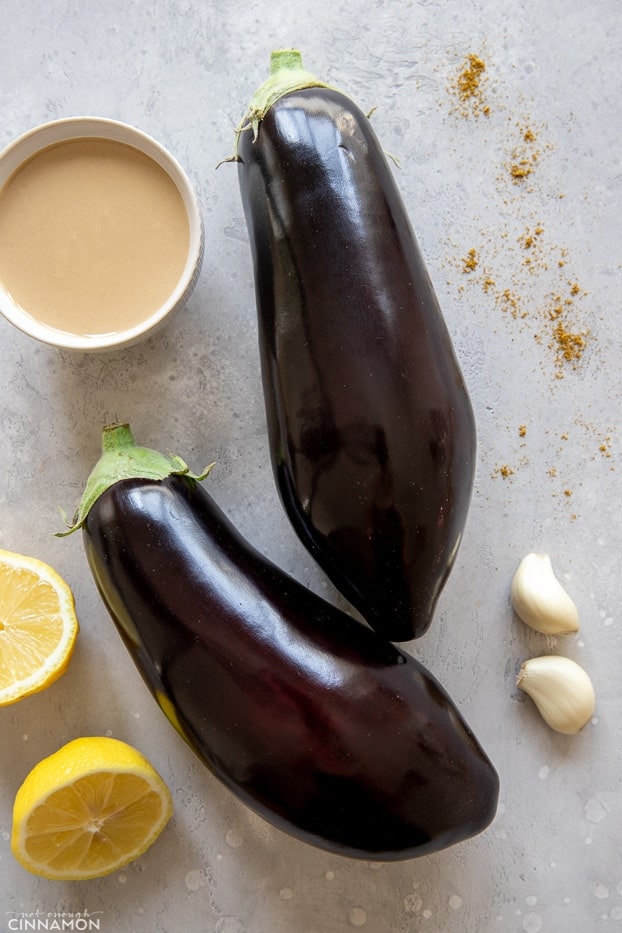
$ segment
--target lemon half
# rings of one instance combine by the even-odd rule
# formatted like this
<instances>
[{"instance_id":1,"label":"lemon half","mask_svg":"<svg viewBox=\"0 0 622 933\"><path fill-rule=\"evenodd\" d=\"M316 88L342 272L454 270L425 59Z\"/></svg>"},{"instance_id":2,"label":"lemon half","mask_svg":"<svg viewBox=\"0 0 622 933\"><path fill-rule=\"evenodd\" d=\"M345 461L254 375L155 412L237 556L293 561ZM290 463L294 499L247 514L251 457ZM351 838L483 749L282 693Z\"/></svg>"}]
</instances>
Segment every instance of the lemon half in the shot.
<instances>
[{"instance_id":1,"label":"lemon half","mask_svg":"<svg viewBox=\"0 0 622 933\"><path fill-rule=\"evenodd\" d=\"M0 549L0 706L8 705L49 686L65 671L73 651L78 628L72 592L65 580L52 568L38 559L6 551Z\"/></svg>"},{"instance_id":2,"label":"lemon half","mask_svg":"<svg viewBox=\"0 0 622 933\"><path fill-rule=\"evenodd\" d=\"M77 880L101 877L119 869L145 852L162 832L172 814L172 799L166 784L147 759L133 747L119 740L106 737L82 737L72 741L38 763L26 777L15 798L11 846L14 856L30 872L50 879Z\"/></svg>"}]
</instances>

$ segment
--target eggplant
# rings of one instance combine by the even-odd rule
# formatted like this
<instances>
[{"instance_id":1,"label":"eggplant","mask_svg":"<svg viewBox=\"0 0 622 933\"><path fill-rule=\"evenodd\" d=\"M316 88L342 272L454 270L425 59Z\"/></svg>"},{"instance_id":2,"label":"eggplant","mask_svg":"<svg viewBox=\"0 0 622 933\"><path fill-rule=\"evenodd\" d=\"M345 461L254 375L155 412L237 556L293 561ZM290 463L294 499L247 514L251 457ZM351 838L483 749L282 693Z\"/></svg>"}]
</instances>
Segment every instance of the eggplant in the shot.
<instances>
[{"instance_id":1,"label":"eggplant","mask_svg":"<svg viewBox=\"0 0 622 933\"><path fill-rule=\"evenodd\" d=\"M147 685L167 717L211 772L247 805L278 828L310 844L345 856L392 861L428 854L482 832L495 815L499 782L494 768L444 689L420 663L287 575L260 554L240 535L183 461L136 446L128 424L104 428L102 457L91 475L72 529L81 528L88 561L97 587L113 621Z\"/></svg>"},{"instance_id":2,"label":"eggplant","mask_svg":"<svg viewBox=\"0 0 622 933\"><path fill-rule=\"evenodd\" d=\"M387 159L367 117L346 95L325 85L304 70L298 51L273 52L270 77L258 90L239 129L235 155L254 268L261 368L273 472L283 505L298 536L340 592L377 632L390 640L403 641L425 634L439 597L452 568L465 527L474 478L476 435L473 411L448 330Z\"/></svg>"}]
</instances>

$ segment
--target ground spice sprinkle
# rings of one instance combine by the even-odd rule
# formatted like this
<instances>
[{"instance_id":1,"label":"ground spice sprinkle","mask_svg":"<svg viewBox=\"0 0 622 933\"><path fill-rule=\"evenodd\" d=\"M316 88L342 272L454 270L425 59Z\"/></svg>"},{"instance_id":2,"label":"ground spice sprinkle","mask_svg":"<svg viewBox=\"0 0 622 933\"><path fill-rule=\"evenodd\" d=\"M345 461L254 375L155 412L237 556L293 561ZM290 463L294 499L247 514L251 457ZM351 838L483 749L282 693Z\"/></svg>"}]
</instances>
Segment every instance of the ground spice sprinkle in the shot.
<instances>
[{"instance_id":1,"label":"ground spice sprinkle","mask_svg":"<svg viewBox=\"0 0 622 933\"><path fill-rule=\"evenodd\" d=\"M561 319L556 324L553 332L559 355L567 362L576 362L581 358L586 346L586 335L582 333L573 333L566 330Z\"/></svg>"},{"instance_id":2,"label":"ground spice sprinkle","mask_svg":"<svg viewBox=\"0 0 622 933\"><path fill-rule=\"evenodd\" d=\"M484 62L480 57L475 54L469 54L467 58L467 62L458 78L458 88L461 98L465 100L474 96L479 89L482 75L486 67Z\"/></svg>"},{"instance_id":3,"label":"ground spice sprinkle","mask_svg":"<svg viewBox=\"0 0 622 933\"><path fill-rule=\"evenodd\" d=\"M463 272L467 273L472 272L477 268L478 262L478 257L477 252L475 248L471 248L468 252L466 257L462 259L463 267Z\"/></svg>"},{"instance_id":4,"label":"ground spice sprinkle","mask_svg":"<svg viewBox=\"0 0 622 933\"><path fill-rule=\"evenodd\" d=\"M458 98L460 104L459 111L462 116L489 116L490 108L484 98L484 83L486 72L486 65L483 59L476 54L470 53L464 61L460 71L450 87L453 92Z\"/></svg>"},{"instance_id":5,"label":"ground spice sprinkle","mask_svg":"<svg viewBox=\"0 0 622 933\"><path fill-rule=\"evenodd\" d=\"M520 129L521 137L521 142L513 148L511 155L511 160L508 167L512 182L516 184L520 184L531 175L535 168L541 153L534 146L537 140L536 133L529 127Z\"/></svg>"}]
</instances>

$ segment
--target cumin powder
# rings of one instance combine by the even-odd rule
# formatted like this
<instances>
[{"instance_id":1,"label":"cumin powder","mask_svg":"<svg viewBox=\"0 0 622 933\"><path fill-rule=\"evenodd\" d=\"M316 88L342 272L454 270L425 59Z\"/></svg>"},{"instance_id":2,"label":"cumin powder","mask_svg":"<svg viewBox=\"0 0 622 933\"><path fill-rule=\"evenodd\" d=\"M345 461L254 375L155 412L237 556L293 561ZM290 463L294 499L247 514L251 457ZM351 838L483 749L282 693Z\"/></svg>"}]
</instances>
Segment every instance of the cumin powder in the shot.
<instances>
[{"instance_id":1,"label":"cumin powder","mask_svg":"<svg viewBox=\"0 0 622 933\"><path fill-rule=\"evenodd\" d=\"M482 75L486 67L484 62L480 57L472 53L468 55L465 65L459 75L457 83L460 96L462 100L466 100L475 96L479 90Z\"/></svg>"},{"instance_id":2,"label":"cumin powder","mask_svg":"<svg viewBox=\"0 0 622 933\"><path fill-rule=\"evenodd\" d=\"M486 69L486 65L483 59L476 54L470 53L463 62L461 69L454 81L450 86L460 103L459 113L464 117L484 115L488 116L491 110L484 98L484 84Z\"/></svg>"},{"instance_id":3,"label":"cumin powder","mask_svg":"<svg viewBox=\"0 0 622 933\"><path fill-rule=\"evenodd\" d=\"M554 339L557 347L559 357L565 361L572 362L576 362L581 358L586 346L586 337L584 333L574 333L566 330L562 321L558 320L553 330Z\"/></svg>"},{"instance_id":4,"label":"cumin powder","mask_svg":"<svg viewBox=\"0 0 622 933\"><path fill-rule=\"evenodd\" d=\"M478 257L477 252L475 248L471 248L468 252L466 257L462 259L463 267L463 272L468 273L473 271L477 268L478 262Z\"/></svg>"}]
</instances>

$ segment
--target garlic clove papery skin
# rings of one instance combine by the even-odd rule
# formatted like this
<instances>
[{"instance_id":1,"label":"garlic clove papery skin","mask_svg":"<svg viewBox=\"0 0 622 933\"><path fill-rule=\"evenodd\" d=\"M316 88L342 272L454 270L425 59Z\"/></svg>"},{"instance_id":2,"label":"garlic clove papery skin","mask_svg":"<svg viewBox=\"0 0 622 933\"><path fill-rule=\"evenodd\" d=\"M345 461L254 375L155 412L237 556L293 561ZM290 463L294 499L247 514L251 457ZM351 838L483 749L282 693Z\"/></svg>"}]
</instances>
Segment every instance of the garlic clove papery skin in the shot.
<instances>
[{"instance_id":1,"label":"garlic clove papery skin","mask_svg":"<svg viewBox=\"0 0 622 933\"><path fill-rule=\"evenodd\" d=\"M522 665L517 680L517 686L531 697L543 718L552 729L564 734L575 734L583 728L593 715L595 708L595 694L593 685L588 675L580 665L565 657L552 655L529 659Z\"/></svg>"},{"instance_id":2,"label":"garlic clove papery skin","mask_svg":"<svg viewBox=\"0 0 622 933\"><path fill-rule=\"evenodd\" d=\"M575 604L556 577L548 554L530 553L521 561L512 582L510 596L513 609L522 621L534 630L550 635L569 634L579 630L579 616Z\"/></svg>"}]
</instances>

